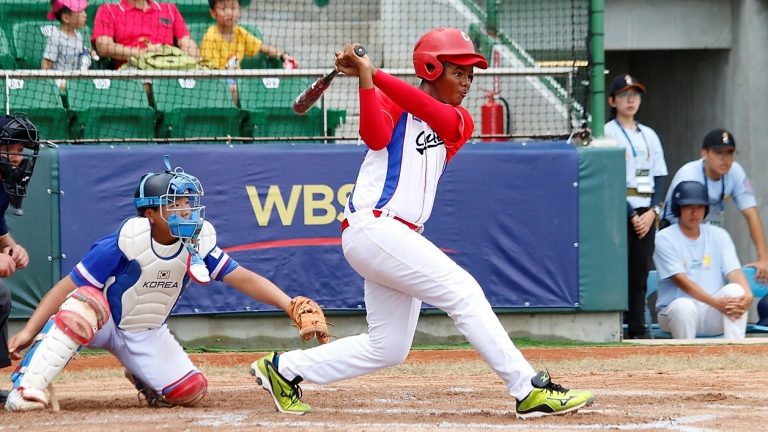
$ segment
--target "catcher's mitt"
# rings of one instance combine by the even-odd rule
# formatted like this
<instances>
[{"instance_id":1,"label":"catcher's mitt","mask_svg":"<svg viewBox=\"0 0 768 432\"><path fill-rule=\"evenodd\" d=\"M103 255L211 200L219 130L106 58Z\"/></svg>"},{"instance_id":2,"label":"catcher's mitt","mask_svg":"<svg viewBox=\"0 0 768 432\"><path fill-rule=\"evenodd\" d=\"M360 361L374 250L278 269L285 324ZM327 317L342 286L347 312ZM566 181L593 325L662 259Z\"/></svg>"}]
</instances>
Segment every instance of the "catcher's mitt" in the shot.
<instances>
[{"instance_id":1,"label":"catcher's mitt","mask_svg":"<svg viewBox=\"0 0 768 432\"><path fill-rule=\"evenodd\" d=\"M323 312L318 304L309 298L302 296L297 296L291 300L291 304L289 310L289 317L295 322L294 326L298 327L301 338L305 341L308 341L314 337L322 344L327 343L330 339L327 323Z\"/></svg>"}]
</instances>

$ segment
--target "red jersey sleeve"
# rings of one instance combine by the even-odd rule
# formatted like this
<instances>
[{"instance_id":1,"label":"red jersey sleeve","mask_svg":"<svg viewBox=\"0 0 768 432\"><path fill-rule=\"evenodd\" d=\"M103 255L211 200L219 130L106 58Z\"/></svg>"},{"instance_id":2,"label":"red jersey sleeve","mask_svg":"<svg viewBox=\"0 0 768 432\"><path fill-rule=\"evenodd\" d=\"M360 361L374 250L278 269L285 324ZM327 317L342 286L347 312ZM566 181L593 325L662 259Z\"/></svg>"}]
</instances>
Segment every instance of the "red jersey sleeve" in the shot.
<instances>
[{"instance_id":1,"label":"red jersey sleeve","mask_svg":"<svg viewBox=\"0 0 768 432\"><path fill-rule=\"evenodd\" d=\"M92 43L99 37L103 36L107 36L115 40L115 17L110 8L113 4L102 4L98 9L94 21L94 27L91 39Z\"/></svg>"},{"instance_id":2,"label":"red jersey sleeve","mask_svg":"<svg viewBox=\"0 0 768 432\"><path fill-rule=\"evenodd\" d=\"M379 92L374 88L369 89L360 89L360 135L363 140L370 149L375 151L385 148L389 143L394 129L395 123L398 120L402 110L393 103L384 95Z\"/></svg>"},{"instance_id":3,"label":"red jersey sleeve","mask_svg":"<svg viewBox=\"0 0 768 432\"><path fill-rule=\"evenodd\" d=\"M440 102L419 89L378 69L373 78L374 84L396 104L425 122L446 142L450 157L470 138L474 130L474 123L468 111L460 106L454 106Z\"/></svg>"},{"instance_id":4,"label":"red jersey sleeve","mask_svg":"<svg viewBox=\"0 0 768 432\"><path fill-rule=\"evenodd\" d=\"M165 4L169 7L169 11L173 18L173 36L176 41L183 39L185 36L189 36L190 34L183 17L175 4L167 3Z\"/></svg>"}]
</instances>

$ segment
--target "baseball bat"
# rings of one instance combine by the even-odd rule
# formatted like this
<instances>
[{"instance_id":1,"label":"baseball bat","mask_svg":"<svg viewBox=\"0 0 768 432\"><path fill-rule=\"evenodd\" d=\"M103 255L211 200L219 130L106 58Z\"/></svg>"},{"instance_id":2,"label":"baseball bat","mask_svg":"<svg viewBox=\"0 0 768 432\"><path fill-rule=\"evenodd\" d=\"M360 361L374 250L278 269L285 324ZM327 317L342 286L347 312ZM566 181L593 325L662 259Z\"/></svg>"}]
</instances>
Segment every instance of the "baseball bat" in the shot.
<instances>
[{"instance_id":1,"label":"baseball bat","mask_svg":"<svg viewBox=\"0 0 768 432\"><path fill-rule=\"evenodd\" d=\"M323 94L330 85L332 81L339 72L336 68L333 71L318 79L300 94L296 98L293 103L292 108L295 113L300 115L306 113L311 107ZM355 52L360 58L366 54L366 48L361 45L357 45L354 49Z\"/></svg>"}]
</instances>

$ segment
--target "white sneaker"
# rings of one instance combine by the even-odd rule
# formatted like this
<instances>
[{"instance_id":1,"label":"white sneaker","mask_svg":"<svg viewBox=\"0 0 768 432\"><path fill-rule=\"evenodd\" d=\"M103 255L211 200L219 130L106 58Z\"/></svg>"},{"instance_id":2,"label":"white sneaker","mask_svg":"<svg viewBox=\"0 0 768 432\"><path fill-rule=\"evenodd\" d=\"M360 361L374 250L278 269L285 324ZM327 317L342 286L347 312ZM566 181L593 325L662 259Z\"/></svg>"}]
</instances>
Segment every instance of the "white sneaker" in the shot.
<instances>
[{"instance_id":1,"label":"white sneaker","mask_svg":"<svg viewBox=\"0 0 768 432\"><path fill-rule=\"evenodd\" d=\"M47 405L47 397L44 393L42 397L45 402L32 399L25 399L21 392L18 388L14 388L8 395L5 405L5 409L8 411L28 411L45 409ZM26 396L30 398L30 395Z\"/></svg>"}]
</instances>

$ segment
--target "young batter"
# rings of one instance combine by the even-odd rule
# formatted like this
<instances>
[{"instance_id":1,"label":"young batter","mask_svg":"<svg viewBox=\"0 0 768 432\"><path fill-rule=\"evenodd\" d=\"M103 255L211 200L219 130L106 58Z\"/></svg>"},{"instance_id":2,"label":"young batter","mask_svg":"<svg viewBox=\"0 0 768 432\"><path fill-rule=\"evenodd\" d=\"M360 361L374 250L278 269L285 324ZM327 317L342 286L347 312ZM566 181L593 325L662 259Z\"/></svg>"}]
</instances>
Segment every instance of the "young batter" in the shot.
<instances>
[{"instance_id":1,"label":"young batter","mask_svg":"<svg viewBox=\"0 0 768 432\"><path fill-rule=\"evenodd\" d=\"M167 327L166 321L180 296L189 283L188 262L191 251L187 244L192 240L212 279L225 282L252 298L281 308L292 316L295 302L269 280L242 267L217 245L215 231L211 223L204 219L203 190L199 181L179 168L172 170L166 159L166 172L144 174L135 192L134 203L139 215L124 221L118 230L95 243L85 257L45 295L27 323L7 344L14 359L20 359L19 351L31 344L37 334L36 342L12 376L13 388L5 404L6 411L43 409L49 404L48 386L81 346L106 349L115 355L126 369L126 375L151 406L190 406L201 400L207 393L207 380L194 365Z\"/></svg>"},{"instance_id":2,"label":"young batter","mask_svg":"<svg viewBox=\"0 0 768 432\"><path fill-rule=\"evenodd\" d=\"M438 307L451 317L460 331L503 380L509 393L516 398L518 417L531 417L576 411L592 401L592 392L565 389L553 383L545 372L536 373L511 341L474 278L420 234L431 213L438 182L447 164L472 135L474 124L469 112L460 105L470 89L474 67L487 68L486 58L476 52L468 36L457 28L437 28L422 36L415 46L413 55L416 74L423 80L418 89L374 67L368 56L357 57L352 43L336 54L336 67L345 74L359 77L360 133L368 148L353 191L349 197L342 226L343 252L350 265L364 278L368 333L344 338L316 348L269 355L253 363L251 372L271 395L280 411L295 414L309 413L310 407L300 399L299 382L328 383L358 376L403 362L410 351L422 302Z\"/></svg>"}]
</instances>

